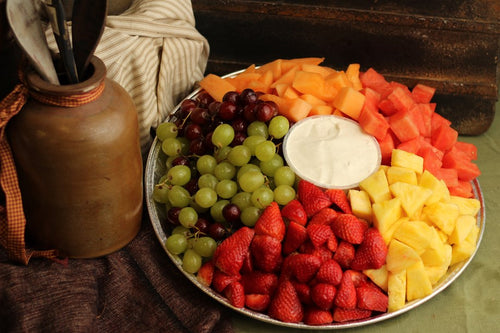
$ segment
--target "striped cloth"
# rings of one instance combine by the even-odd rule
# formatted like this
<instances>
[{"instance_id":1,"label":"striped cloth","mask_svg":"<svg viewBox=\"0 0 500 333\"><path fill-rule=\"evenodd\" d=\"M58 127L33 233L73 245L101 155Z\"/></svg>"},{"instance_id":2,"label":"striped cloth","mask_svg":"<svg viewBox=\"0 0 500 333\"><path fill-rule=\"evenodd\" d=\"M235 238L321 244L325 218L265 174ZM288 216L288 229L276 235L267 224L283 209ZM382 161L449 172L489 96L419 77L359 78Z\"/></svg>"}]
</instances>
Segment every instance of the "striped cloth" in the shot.
<instances>
[{"instance_id":1,"label":"striped cloth","mask_svg":"<svg viewBox=\"0 0 500 333\"><path fill-rule=\"evenodd\" d=\"M103 35L95 53L107 66L107 76L117 82L130 94L136 105L140 128L140 136L142 151L146 153L151 142L150 129L160 124L179 102L192 90L196 83L203 77L209 54L209 46L207 40L196 30L191 1L187 0L134 0L129 8L120 15L108 16ZM51 49L57 52L57 46L50 26L46 32Z\"/></svg>"}]
</instances>

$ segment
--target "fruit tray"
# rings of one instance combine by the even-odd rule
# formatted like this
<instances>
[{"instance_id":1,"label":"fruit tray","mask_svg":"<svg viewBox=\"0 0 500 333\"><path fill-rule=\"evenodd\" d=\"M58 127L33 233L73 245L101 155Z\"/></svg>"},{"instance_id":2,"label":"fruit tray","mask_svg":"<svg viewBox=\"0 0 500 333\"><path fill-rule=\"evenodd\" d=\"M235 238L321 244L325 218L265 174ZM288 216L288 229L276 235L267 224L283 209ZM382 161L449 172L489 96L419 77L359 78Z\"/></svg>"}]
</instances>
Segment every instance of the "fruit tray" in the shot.
<instances>
[{"instance_id":1,"label":"fruit tray","mask_svg":"<svg viewBox=\"0 0 500 333\"><path fill-rule=\"evenodd\" d=\"M225 306L253 319L279 326L300 329L311 329L318 330L351 328L373 324L379 322L393 318L401 314L416 308L429 300L441 292L456 280L463 272L472 260L481 242L485 227L485 212L484 201L478 179L471 181L474 197L480 201L481 206L477 216L477 224L480 230L475 251L467 260L458 263L450 267L448 271L438 284L435 285L431 294L423 298L409 302L401 309L393 312L389 312L361 320L353 321L342 323L335 323L319 326L313 326L302 323L287 323L272 318L267 315L245 308L238 308L231 305L227 298L218 293L214 290L200 283L197 279L195 275L187 272L182 267L182 260L177 256L172 254L166 249L165 245L169 232L164 221L167 219L166 212L163 205L158 203L153 200L153 190L155 185L164 174L165 176L166 168L164 158L162 158L161 142L156 138L152 144L146 163L145 172L145 186L146 202L149 215L158 240L164 249L166 254L184 275L188 281L197 287L204 293ZM188 99L192 98L199 94L202 89L197 89L185 98ZM226 76L237 75L240 71ZM175 111L180 107L181 103L174 109Z\"/></svg>"}]
</instances>

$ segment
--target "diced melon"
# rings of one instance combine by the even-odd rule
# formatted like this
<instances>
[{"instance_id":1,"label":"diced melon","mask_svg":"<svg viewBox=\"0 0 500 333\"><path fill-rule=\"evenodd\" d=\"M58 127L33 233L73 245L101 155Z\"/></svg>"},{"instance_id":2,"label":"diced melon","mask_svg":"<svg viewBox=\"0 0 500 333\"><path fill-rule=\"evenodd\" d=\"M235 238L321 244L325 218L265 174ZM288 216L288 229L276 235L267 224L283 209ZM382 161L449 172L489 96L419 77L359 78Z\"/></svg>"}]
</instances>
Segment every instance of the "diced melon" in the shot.
<instances>
[{"instance_id":1,"label":"diced melon","mask_svg":"<svg viewBox=\"0 0 500 333\"><path fill-rule=\"evenodd\" d=\"M379 140L383 140L386 136L389 128L389 125L387 121L383 116L376 108L377 107L365 102L364 104L359 116L358 121L363 130L369 134L373 136ZM390 150L392 151L393 146Z\"/></svg>"},{"instance_id":2,"label":"diced melon","mask_svg":"<svg viewBox=\"0 0 500 333\"><path fill-rule=\"evenodd\" d=\"M386 266L389 272L399 272L403 270L408 268L418 262L422 262L420 257L416 251L411 247L393 238L389 244L388 251L386 259Z\"/></svg>"},{"instance_id":3,"label":"diced melon","mask_svg":"<svg viewBox=\"0 0 500 333\"><path fill-rule=\"evenodd\" d=\"M428 296L432 293L432 285L426 272L422 261L420 260L415 263L406 269L407 283L407 291L406 295L407 301L410 301Z\"/></svg>"},{"instance_id":4,"label":"diced melon","mask_svg":"<svg viewBox=\"0 0 500 333\"><path fill-rule=\"evenodd\" d=\"M269 71L271 72L273 79L273 81L277 80L278 78L282 76L282 64L283 60L281 59L277 59L273 61L272 61L261 66L256 69L255 71L259 73L265 73Z\"/></svg>"},{"instance_id":5,"label":"diced melon","mask_svg":"<svg viewBox=\"0 0 500 333\"><path fill-rule=\"evenodd\" d=\"M434 95L436 89L432 87L422 84L418 83L420 84L415 85L413 89L412 90L412 95L415 102L420 103L429 103Z\"/></svg>"},{"instance_id":6,"label":"diced melon","mask_svg":"<svg viewBox=\"0 0 500 333\"><path fill-rule=\"evenodd\" d=\"M289 69L279 78L273 82L270 86L271 88L275 88L278 84L286 84L289 86L291 86L295 77L296 72L300 69L300 65L295 65ZM283 68L283 63L282 65L282 70Z\"/></svg>"},{"instance_id":7,"label":"diced melon","mask_svg":"<svg viewBox=\"0 0 500 333\"><path fill-rule=\"evenodd\" d=\"M406 274L407 276L406 270L404 270L395 273L391 272L388 273L388 312L393 312L403 308L406 302Z\"/></svg>"},{"instance_id":8,"label":"diced melon","mask_svg":"<svg viewBox=\"0 0 500 333\"><path fill-rule=\"evenodd\" d=\"M367 192L360 190L352 189L348 191L348 196L353 214L360 218L372 223L372 207L371 203L370 198Z\"/></svg>"},{"instance_id":9,"label":"diced melon","mask_svg":"<svg viewBox=\"0 0 500 333\"><path fill-rule=\"evenodd\" d=\"M292 87L298 91L303 94L311 94L316 96L323 91L324 87L324 79L321 74L309 72L301 71L300 70L295 73L294 79L292 83Z\"/></svg>"},{"instance_id":10,"label":"diced melon","mask_svg":"<svg viewBox=\"0 0 500 333\"><path fill-rule=\"evenodd\" d=\"M391 101L396 109L400 112L407 112L415 103L411 95L406 87L396 86L393 90L387 97L387 99Z\"/></svg>"},{"instance_id":11,"label":"diced melon","mask_svg":"<svg viewBox=\"0 0 500 333\"><path fill-rule=\"evenodd\" d=\"M310 94L304 94L299 97L304 100L313 106L322 105L326 105L327 103L314 95Z\"/></svg>"},{"instance_id":12,"label":"diced melon","mask_svg":"<svg viewBox=\"0 0 500 333\"><path fill-rule=\"evenodd\" d=\"M351 63L348 67L345 72L348 79L351 82L353 89L360 91L363 87L359 77L360 64L355 63Z\"/></svg>"},{"instance_id":13,"label":"diced melon","mask_svg":"<svg viewBox=\"0 0 500 333\"><path fill-rule=\"evenodd\" d=\"M203 78L199 83L200 87L206 91L217 101L222 102L222 99L225 94L230 91L235 91L236 87L226 80L214 74L209 74Z\"/></svg>"},{"instance_id":14,"label":"diced melon","mask_svg":"<svg viewBox=\"0 0 500 333\"><path fill-rule=\"evenodd\" d=\"M364 103L365 97L362 93L358 91L351 87L344 87L339 91L337 95L333 101L333 105L338 109L352 118L356 120L358 119L362 109Z\"/></svg>"},{"instance_id":15,"label":"diced melon","mask_svg":"<svg viewBox=\"0 0 500 333\"><path fill-rule=\"evenodd\" d=\"M331 115L333 111L333 109L331 106L327 105L313 105L311 109L309 115L309 116L318 115Z\"/></svg>"},{"instance_id":16,"label":"diced melon","mask_svg":"<svg viewBox=\"0 0 500 333\"><path fill-rule=\"evenodd\" d=\"M324 77L326 77L331 74L335 72L335 70L329 67L317 65L309 64L303 64L301 68L303 69L301 70L308 72L317 73L323 76Z\"/></svg>"},{"instance_id":17,"label":"diced melon","mask_svg":"<svg viewBox=\"0 0 500 333\"><path fill-rule=\"evenodd\" d=\"M345 87L350 87L353 85L352 84L344 71L339 71L331 74L325 78L325 82L327 82L330 84L339 91Z\"/></svg>"},{"instance_id":18,"label":"diced melon","mask_svg":"<svg viewBox=\"0 0 500 333\"><path fill-rule=\"evenodd\" d=\"M310 104L299 98L288 100L284 103L283 108L280 108L279 112L291 121L296 122L307 117L312 107Z\"/></svg>"}]
</instances>

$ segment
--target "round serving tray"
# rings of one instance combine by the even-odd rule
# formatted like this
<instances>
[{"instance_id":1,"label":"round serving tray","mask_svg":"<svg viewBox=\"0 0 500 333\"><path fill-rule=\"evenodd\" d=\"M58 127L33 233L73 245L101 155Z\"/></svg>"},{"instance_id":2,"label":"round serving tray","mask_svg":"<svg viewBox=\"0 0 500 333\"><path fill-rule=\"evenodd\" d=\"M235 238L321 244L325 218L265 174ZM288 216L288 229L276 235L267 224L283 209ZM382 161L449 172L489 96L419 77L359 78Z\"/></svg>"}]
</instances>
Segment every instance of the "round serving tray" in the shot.
<instances>
[{"instance_id":1,"label":"round serving tray","mask_svg":"<svg viewBox=\"0 0 500 333\"><path fill-rule=\"evenodd\" d=\"M451 266L446 274L439 283L435 285L431 294L423 298L409 302L401 309L395 312L385 313L376 316L361 320L342 323L335 323L319 326L313 326L302 323L286 323L272 318L264 314L260 313L244 308L237 308L231 305L227 299L212 289L202 284L197 280L196 276L183 270L181 261L179 257L171 254L166 250L165 245L166 240L169 235L165 227L166 215L166 210L164 204L159 204L154 201L152 197L152 193L155 186L166 171L165 158L162 158L161 143L155 137L147 158L145 170L145 192L147 209L154 229L157 237L166 254L191 283L195 285L203 292L224 305L248 317L268 323L284 327L289 327L298 329L323 330L342 329L363 326L390 319L415 308L428 301L441 292L456 280L462 273L473 259L482 240L485 227L485 213L484 200L478 179L471 182L473 189L474 197L480 201L481 206L477 216L477 224L480 229L479 235L474 253L466 260ZM197 89L190 94L185 99L194 98L201 90ZM237 75L240 71L226 75L228 76ZM181 103L179 103L172 111L177 110Z\"/></svg>"}]
</instances>

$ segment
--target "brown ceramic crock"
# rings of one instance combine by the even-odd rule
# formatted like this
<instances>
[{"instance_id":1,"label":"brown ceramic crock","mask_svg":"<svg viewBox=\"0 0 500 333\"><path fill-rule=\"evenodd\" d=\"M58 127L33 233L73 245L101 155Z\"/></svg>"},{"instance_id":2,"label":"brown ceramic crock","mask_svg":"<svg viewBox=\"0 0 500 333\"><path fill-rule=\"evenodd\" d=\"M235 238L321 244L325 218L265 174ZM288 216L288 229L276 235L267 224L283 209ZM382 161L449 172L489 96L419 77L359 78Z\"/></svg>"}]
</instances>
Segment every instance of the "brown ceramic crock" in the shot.
<instances>
[{"instance_id":1,"label":"brown ceramic crock","mask_svg":"<svg viewBox=\"0 0 500 333\"><path fill-rule=\"evenodd\" d=\"M95 101L76 107L61 107L48 105L31 98L18 115L9 122L7 133L16 164L27 223L26 228L27 235L37 248L58 249L62 255L74 258L90 258L106 255L123 247L135 237L140 227L143 206L142 159L139 140L137 113L132 100L126 91L113 80L106 78L106 66L95 56L91 61L92 75L84 81L73 85L53 85L45 81L33 71L26 75L28 89L43 95L63 96L84 94L94 89L104 81L104 91Z\"/></svg>"}]
</instances>

